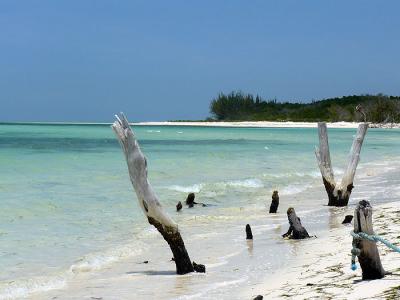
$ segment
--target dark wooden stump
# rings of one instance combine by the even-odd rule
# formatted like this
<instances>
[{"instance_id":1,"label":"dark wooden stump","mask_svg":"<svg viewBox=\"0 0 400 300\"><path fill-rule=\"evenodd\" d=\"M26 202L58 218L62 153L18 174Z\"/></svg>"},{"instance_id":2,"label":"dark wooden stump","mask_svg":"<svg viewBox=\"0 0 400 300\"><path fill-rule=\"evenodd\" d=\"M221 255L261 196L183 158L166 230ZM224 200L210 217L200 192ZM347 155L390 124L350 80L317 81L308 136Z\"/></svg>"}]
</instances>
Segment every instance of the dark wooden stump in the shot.
<instances>
[{"instance_id":1,"label":"dark wooden stump","mask_svg":"<svg viewBox=\"0 0 400 300\"><path fill-rule=\"evenodd\" d=\"M190 208L191 208L195 205L193 204L198 204L194 201L195 199L195 194L193 193L189 193L185 202L186 202L186 203L189 207Z\"/></svg>"},{"instance_id":2,"label":"dark wooden stump","mask_svg":"<svg viewBox=\"0 0 400 300\"><path fill-rule=\"evenodd\" d=\"M337 190L337 195L334 194L334 192L335 186L327 181L323 176L323 181L326 191L328 195L328 206L330 206L343 207L348 205L349 200L352 190L354 187L353 183L349 184L346 189L345 191L339 190Z\"/></svg>"},{"instance_id":3,"label":"dark wooden stump","mask_svg":"<svg viewBox=\"0 0 400 300\"><path fill-rule=\"evenodd\" d=\"M176 272L181 275L184 274L189 273L194 271L194 267L187 252L183 241L181 236L179 232L170 231L161 224L154 219L148 216L148 220L151 225L155 226L169 245L174 257L174 261L176 265Z\"/></svg>"},{"instance_id":4,"label":"dark wooden stump","mask_svg":"<svg viewBox=\"0 0 400 300\"><path fill-rule=\"evenodd\" d=\"M359 255L357 255L362 271L362 279L365 280L380 279L384 277L386 273L382 266L376 242L364 240L355 239L353 242L356 248L360 249ZM372 235L374 234L372 222L372 208L369 202L365 200L361 200L357 206L354 213L354 233L363 232Z\"/></svg>"},{"instance_id":5,"label":"dark wooden stump","mask_svg":"<svg viewBox=\"0 0 400 300\"><path fill-rule=\"evenodd\" d=\"M288 237L292 239L301 239L308 238L310 237L307 231L302 225L300 220L297 216L295 212L294 208L289 208L287 211L288 220L290 225L289 228L288 232L281 236L286 237Z\"/></svg>"},{"instance_id":6,"label":"dark wooden stump","mask_svg":"<svg viewBox=\"0 0 400 300\"><path fill-rule=\"evenodd\" d=\"M245 228L246 234L246 239L248 240L252 240L253 238L252 232L251 228L249 224L247 224Z\"/></svg>"},{"instance_id":7,"label":"dark wooden stump","mask_svg":"<svg viewBox=\"0 0 400 300\"><path fill-rule=\"evenodd\" d=\"M258 295L252 300L263 300L263 296L262 295Z\"/></svg>"},{"instance_id":8,"label":"dark wooden stump","mask_svg":"<svg viewBox=\"0 0 400 300\"><path fill-rule=\"evenodd\" d=\"M181 210L183 206L182 205L181 201L180 200L176 206L176 210L179 211Z\"/></svg>"},{"instance_id":9,"label":"dark wooden stump","mask_svg":"<svg viewBox=\"0 0 400 300\"><path fill-rule=\"evenodd\" d=\"M270 207L269 213L276 213L279 205L279 198L278 191L273 191L272 197L272 201Z\"/></svg>"},{"instance_id":10,"label":"dark wooden stump","mask_svg":"<svg viewBox=\"0 0 400 300\"><path fill-rule=\"evenodd\" d=\"M348 224L352 222L353 218L353 216L351 215L346 215L343 221L342 220L342 224Z\"/></svg>"}]
</instances>

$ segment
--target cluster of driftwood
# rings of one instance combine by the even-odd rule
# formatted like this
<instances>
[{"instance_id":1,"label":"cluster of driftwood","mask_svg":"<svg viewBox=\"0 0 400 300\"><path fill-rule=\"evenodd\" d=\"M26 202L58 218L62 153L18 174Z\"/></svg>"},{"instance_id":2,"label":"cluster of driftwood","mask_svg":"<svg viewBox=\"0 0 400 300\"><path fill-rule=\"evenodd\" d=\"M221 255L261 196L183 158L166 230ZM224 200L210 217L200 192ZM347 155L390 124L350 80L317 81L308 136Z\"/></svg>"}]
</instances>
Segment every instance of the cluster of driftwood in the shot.
<instances>
[{"instance_id":1,"label":"cluster of driftwood","mask_svg":"<svg viewBox=\"0 0 400 300\"><path fill-rule=\"evenodd\" d=\"M112 127L116 134L125 156L131 181L137 196L140 205L149 223L157 229L170 246L176 266L176 274L184 274L192 272L205 272L205 266L191 261L177 225L163 209L147 177L147 162L125 116L121 113L117 118ZM326 123L318 123L319 145L315 151L324 186L328 195L328 206L347 206L353 187L353 182L360 154L362 144L368 127L368 123L360 124L351 149L348 165L341 182L335 182L330 156ZM363 272L363 279L369 279L382 278L385 273L381 264L378 251L374 242L361 240L355 242L359 252L358 258ZM373 235L372 222L372 209L368 201L361 201L354 212L354 232L364 232ZM289 230L282 236L294 239L302 239L310 237L307 231L303 226L300 219L296 214L295 209L291 207L287 211ZM269 213L276 213L279 205L279 198L278 191L273 191ZM194 193L190 193L184 203L190 208L197 204L207 206L201 203L196 203ZM253 239L251 228L247 223L246 228L246 239ZM353 216L346 216L344 223L350 223ZM182 203L178 202L176 208L179 212L183 207Z\"/></svg>"}]
</instances>

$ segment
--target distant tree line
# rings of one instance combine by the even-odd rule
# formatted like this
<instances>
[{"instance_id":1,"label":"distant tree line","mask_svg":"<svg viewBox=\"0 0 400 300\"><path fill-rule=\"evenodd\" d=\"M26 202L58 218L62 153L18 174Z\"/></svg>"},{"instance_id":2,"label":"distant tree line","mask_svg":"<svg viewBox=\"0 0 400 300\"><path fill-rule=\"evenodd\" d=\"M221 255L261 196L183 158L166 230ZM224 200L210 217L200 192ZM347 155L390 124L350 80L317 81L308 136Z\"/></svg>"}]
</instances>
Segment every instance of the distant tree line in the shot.
<instances>
[{"instance_id":1,"label":"distant tree line","mask_svg":"<svg viewBox=\"0 0 400 300\"><path fill-rule=\"evenodd\" d=\"M260 121L264 120L269 121L330 121L334 122L341 121L360 121L364 119L363 115L356 111L356 107L360 103L366 115L367 121L377 123L385 123L400 122L400 96L389 96L381 94L373 95L356 95L332 98L315 101L315 100L310 103L277 102L276 99L270 100L264 100L258 95L245 94L241 92L232 92L228 94L221 93L214 99L210 102L210 112L215 119L223 121Z\"/></svg>"}]
</instances>

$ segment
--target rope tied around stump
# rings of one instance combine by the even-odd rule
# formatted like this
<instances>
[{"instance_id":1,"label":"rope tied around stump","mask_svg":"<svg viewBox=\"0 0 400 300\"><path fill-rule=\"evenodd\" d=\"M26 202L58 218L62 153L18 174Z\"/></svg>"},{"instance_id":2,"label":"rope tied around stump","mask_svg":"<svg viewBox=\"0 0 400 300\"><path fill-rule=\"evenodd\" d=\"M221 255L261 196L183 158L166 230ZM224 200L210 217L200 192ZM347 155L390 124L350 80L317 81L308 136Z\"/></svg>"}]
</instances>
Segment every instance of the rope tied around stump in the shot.
<instances>
[{"instance_id":1,"label":"rope tied around stump","mask_svg":"<svg viewBox=\"0 0 400 300\"><path fill-rule=\"evenodd\" d=\"M355 262L355 260L356 256L360 255L360 250L356 246L355 240L367 240L373 242L380 242L387 246L389 248L396 252L400 253L400 247L398 247L386 240L381 237L382 236L376 235L371 235L364 232L360 232L356 233L353 231L349 232L353 238L352 248L351 252L352 256L351 263L351 268L353 271L357 269Z\"/></svg>"}]
</instances>

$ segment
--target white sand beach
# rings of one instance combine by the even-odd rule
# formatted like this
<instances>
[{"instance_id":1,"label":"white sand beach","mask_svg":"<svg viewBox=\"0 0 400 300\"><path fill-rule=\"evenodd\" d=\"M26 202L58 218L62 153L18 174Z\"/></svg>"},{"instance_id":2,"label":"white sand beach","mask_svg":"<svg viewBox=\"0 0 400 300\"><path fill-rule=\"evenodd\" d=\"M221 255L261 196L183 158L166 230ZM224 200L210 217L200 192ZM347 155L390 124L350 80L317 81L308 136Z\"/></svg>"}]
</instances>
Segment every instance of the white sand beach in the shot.
<instances>
[{"instance_id":1,"label":"white sand beach","mask_svg":"<svg viewBox=\"0 0 400 300\"><path fill-rule=\"evenodd\" d=\"M183 122L166 121L164 122L143 122L133 123L133 125L158 126L187 126L220 127L239 127L280 128L317 128L317 122L296 122L286 121L282 122L264 121L251 121L229 122ZM327 125L330 128L357 128L359 124L358 122L328 122ZM370 124L370 128L400 128L400 123L388 123L386 124Z\"/></svg>"},{"instance_id":2,"label":"white sand beach","mask_svg":"<svg viewBox=\"0 0 400 300\"><path fill-rule=\"evenodd\" d=\"M344 225L339 224L343 218L335 220L339 227L331 230L322 236L305 241L290 241L294 244L301 243L297 257L289 268L283 269L265 278L262 284L250 287L250 291L244 292L243 299L249 299L249 296L263 295L265 299L289 298L294 299L400 299L400 254L393 251L382 244L378 242L378 248L385 271L393 273L385 276L384 279L361 281L361 269L358 263L356 272L350 269L351 254L350 254L352 239L349 233L353 228L352 224ZM399 234L400 230L400 201L375 206L373 216L373 222L375 233L398 246L400 242ZM354 213L348 207L341 215Z\"/></svg>"}]
</instances>

